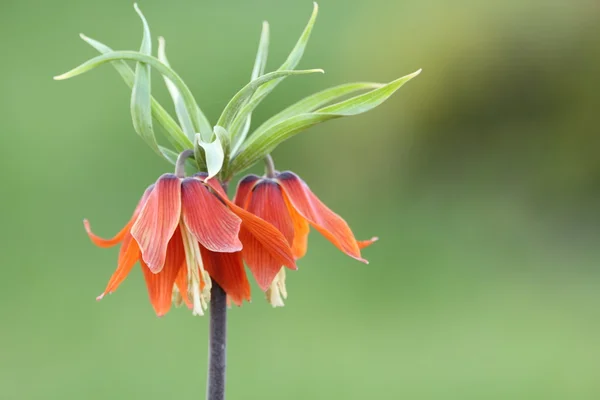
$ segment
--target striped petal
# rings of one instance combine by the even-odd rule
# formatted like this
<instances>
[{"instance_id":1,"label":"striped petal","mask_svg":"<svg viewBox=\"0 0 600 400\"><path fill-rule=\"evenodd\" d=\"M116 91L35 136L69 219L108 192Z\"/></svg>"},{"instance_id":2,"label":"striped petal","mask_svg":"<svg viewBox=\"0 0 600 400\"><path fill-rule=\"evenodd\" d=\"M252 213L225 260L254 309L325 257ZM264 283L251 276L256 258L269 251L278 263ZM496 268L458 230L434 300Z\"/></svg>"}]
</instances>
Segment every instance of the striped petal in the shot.
<instances>
[{"instance_id":1,"label":"striped petal","mask_svg":"<svg viewBox=\"0 0 600 400\"><path fill-rule=\"evenodd\" d=\"M234 203L240 207L247 209L247 205L248 195L252 192L257 182L262 179L255 175L248 175L239 181L234 199Z\"/></svg>"},{"instance_id":2,"label":"striped petal","mask_svg":"<svg viewBox=\"0 0 600 400\"><path fill-rule=\"evenodd\" d=\"M242 249L242 244L238 237L241 223L241 219L230 211L198 178L185 178L182 184L182 212L183 220L186 226L198 242L211 251L220 252L234 252Z\"/></svg>"},{"instance_id":3,"label":"striped petal","mask_svg":"<svg viewBox=\"0 0 600 400\"><path fill-rule=\"evenodd\" d=\"M285 194L286 193L282 193L290 216L292 220L294 229L294 238L292 246L292 252L296 260L302 258L307 253L308 236L310 229L309 223L303 216L298 213Z\"/></svg>"},{"instance_id":4,"label":"striped petal","mask_svg":"<svg viewBox=\"0 0 600 400\"><path fill-rule=\"evenodd\" d=\"M128 275L140 256L139 248L136 242L129 233L124 238L120 250L118 261L118 265L116 270L111 277L103 293L96 298L97 300L101 300L106 294L114 292L125 279Z\"/></svg>"},{"instance_id":5,"label":"striped petal","mask_svg":"<svg viewBox=\"0 0 600 400\"><path fill-rule=\"evenodd\" d=\"M114 246L119 243L123 241L125 235L129 233L141 209L146 203L149 196L153 189L154 185L147 188L144 194L136 207L132 216L130 220L123 229L119 232L113 237L109 239L104 239L94 234L91 229L88 219L83 219L84 227L89 237L94 244L99 247L106 248Z\"/></svg>"},{"instance_id":6,"label":"striped petal","mask_svg":"<svg viewBox=\"0 0 600 400\"><path fill-rule=\"evenodd\" d=\"M297 269L288 241L285 237L279 230L269 223L236 205L225 196L221 196L221 200L227 204L231 210L242 219L242 225L240 231L240 238L244 246L242 250L242 255L244 260L252 271L260 287L263 291L267 290L278 271L282 265L294 270ZM218 193L218 184L211 179L205 183ZM274 265L278 265L277 269Z\"/></svg>"},{"instance_id":7,"label":"striped petal","mask_svg":"<svg viewBox=\"0 0 600 400\"><path fill-rule=\"evenodd\" d=\"M244 268L241 252L229 253L216 253L202 247L200 248L205 270L209 273L210 277L220 285L224 289L227 294L229 299L236 305L241 306L244 300L250 301L251 297L250 293L251 289Z\"/></svg>"},{"instance_id":8,"label":"striped petal","mask_svg":"<svg viewBox=\"0 0 600 400\"><path fill-rule=\"evenodd\" d=\"M164 174L158 180L145 205L140 212L139 217L131 229L131 233L140 247L143 261L154 274L161 271L164 265L169 241L173 235L179 222L181 210L181 180L172 174Z\"/></svg>"},{"instance_id":9,"label":"striped petal","mask_svg":"<svg viewBox=\"0 0 600 400\"><path fill-rule=\"evenodd\" d=\"M146 281L150 301L157 315L160 316L165 315L170 309L172 302L173 287L185 262L184 248L180 231L177 229L168 243L166 259L165 260L164 267L159 273L153 273L143 261L141 262L142 266L142 270Z\"/></svg>"},{"instance_id":10,"label":"striped petal","mask_svg":"<svg viewBox=\"0 0 600 400\"><path fill-rule=\"evenodd\" d=\"M312 224L318 231L343 252L356 259L363 262L368 263L365 259L361 258L360 249L358 244L351 230L345 221L331 210L324 204L311 192L309 188L298 176L291 172L287 171L282 173L278 174L277 178L281 185L284 189L287 197L298 213Z\"/></svg>"}]
</instances>

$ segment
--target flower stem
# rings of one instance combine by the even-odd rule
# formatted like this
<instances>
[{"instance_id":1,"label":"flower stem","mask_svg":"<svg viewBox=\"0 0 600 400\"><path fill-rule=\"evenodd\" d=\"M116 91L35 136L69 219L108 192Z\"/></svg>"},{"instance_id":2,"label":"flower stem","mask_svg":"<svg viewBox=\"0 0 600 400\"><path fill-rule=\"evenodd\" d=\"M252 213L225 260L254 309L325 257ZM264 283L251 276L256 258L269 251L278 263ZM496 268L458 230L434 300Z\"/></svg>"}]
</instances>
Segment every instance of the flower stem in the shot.
<instances>
[{"instance_id":1,"label":"flower stem","mask_svg":"<svg viewBox=\"0 0 600 400\"><path fill-rule=\"evenodd\" d=\"M264 159L265 165L265 172L267 177L269 178L273 178L276 176L276 172L274 162L272 156L269 154L267 154Z\"/></svg>"},{"instance_id":2,"label":"flower stem","mask_svg":"<svg viewBox=\"0 0 600 400\"><path fill-rule=\"evenodd\" d=\"M192 157L193 157L195 151L191 149L187 149L180 153L176 161L175 168L175 175L179 178L184 178L185 176L185 164L187 160L187 158Z\"/></svg>"},{"instance_id":3,"label":"flower stem","mask_svg":"<svg viewBox=\"0 0 600 400\"><path fill-rule=\"evenodd\" d=\"M209 343L209 363L208 367L207 400L225 400L226 354L227 326L227 301L225 291L213 280L212 284L210 306Z\"/></svg>"}]
</instances>

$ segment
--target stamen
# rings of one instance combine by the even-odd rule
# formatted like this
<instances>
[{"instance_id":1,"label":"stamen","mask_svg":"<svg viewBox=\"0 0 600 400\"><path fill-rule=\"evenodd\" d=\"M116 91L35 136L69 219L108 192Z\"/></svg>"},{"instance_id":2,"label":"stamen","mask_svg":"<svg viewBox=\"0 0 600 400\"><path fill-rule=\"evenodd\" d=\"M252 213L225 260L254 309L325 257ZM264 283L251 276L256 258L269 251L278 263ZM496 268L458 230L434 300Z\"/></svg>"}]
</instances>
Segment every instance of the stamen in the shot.
<instances>
[{"instance_id":1,"label":"stamen","mask_svg":"<svg viewBox=\"0 0 600 400\"><path fill-rule=\"evenodd\" d=\"M210 294L211 281L210 277L204 268L198 242L194 238L185 225L181 220L180 225L182 234L186 259L189 293L191 293L193 309L193 315L204 315L204 310L207 309L210 298ZM204 281L204 288L201 290L202 281Z\"/></svg>"},{"instance_id":2,"label":"stamen","mask_svg":"<svg viewBox=\"0 0 600 400\"><path fill-rule=\"evenodd\" d=\"M285 272L285 268L281 268L281 269L274 279L270 287L266 292L266 296L269 303L274 307L283 307L284 305L283 300L287 298L287 290L285 284L285 279L286 277Z\"/></svg>"}]
</instances>

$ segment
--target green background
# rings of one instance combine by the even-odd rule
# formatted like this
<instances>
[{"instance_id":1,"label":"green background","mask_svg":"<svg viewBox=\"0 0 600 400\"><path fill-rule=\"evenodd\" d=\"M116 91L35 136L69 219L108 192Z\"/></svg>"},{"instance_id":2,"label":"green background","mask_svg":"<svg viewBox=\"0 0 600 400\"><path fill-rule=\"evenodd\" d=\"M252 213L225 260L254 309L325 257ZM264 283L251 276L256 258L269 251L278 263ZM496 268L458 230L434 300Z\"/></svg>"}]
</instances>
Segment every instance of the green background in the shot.
<instances>
[{"instance_id":1,"label":"green background","mask_svg":"<svg viewBox=\"0 0 600 400\"><path fill-rule=\"evenodd\" d=\"M347 257L313 231L308 256L299 262L299 271L288 274L289 299L284 309L272 309L254 285L252 303L230 311L228 399L600 399L600 134L599 130L600 8L596 0L462 1L322 0L321 11L301 68L325 68L326 74L288 78L255 113L256 123L306 94L346 81L369 80L386 82L423 67L423 72L378 109L367 114L314 127L280 146L274 154L278 168L297 171L320 198L349 222L359 239L379 235L381 241L362 253L372 262L367 267ZM115 294L96 302L116 264L117 249L101 250L90 244L80 221L88 217L99 235L110 236L124 225L145 187L172 167L157 158L134 132L130 121L128 90L110 65L63 83L51 79L97 54L76 36L80 31L117 49L138 49L142 27L129 1L3 1L0 5L0 164L2 173L0 314L0 399L202 399L205 389L208 319L178 308L158 319L148 302L142 275L137 268ZM270 71L282 63L310 16L311 1L144 1L140 2L155 36L166 36L170 63L183 76L212 121L250 74L263 18L271 22ZM161 80L155 75L154 93L166 105L171 105Z\"/></svg>"}]
</instances>

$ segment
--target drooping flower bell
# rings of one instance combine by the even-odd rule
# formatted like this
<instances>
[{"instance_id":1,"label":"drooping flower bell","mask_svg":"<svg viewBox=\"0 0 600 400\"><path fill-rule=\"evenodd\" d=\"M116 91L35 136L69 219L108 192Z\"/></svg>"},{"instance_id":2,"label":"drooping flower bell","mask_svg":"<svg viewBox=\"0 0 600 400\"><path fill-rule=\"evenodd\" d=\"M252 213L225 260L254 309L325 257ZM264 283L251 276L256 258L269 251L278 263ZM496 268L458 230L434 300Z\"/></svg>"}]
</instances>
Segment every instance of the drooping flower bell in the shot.
<instances>
[{"instance_id":1,"label":"drooping flower bell","mask_svg":"<svg viewBox=\"0 0 600 400\"><path fill-rule=\"evenodd\" d=\"M307 250L307 237L311 226L318 231L343 252L351 257L363 262L368 263L361 255L360 250L376 241L376 237L363 241L357 241L347 223L338 215L331 210L316 197L304 181L292 172L287 172L269 174L273 177L259 177L255 175L248 175L239 182L234 201L238 205L274 225L285 237L291 246L294 257L298 259L304 256ZM275 269L279 271L267 291L267 299L274 307L283 306L283 301L287 296L285 284L285 270L273 261L268 268Z\"/></svg>"},{"instance_id":2,"label":"drooping flower bell","mask_svg":"<svg viewBox=\"0 0 600 400\"><path fill-rule=\"evenodd\" d=\"M271 258L292 269L296 268L290 247L285 237L272 225L229 201L224 190L216 180L206 180L206 174L198 174L193 177L184 178L173 174L165 174L146 190L127 225L112 239L103 239L92 233L88 221L84 220L86 231L93 242L100 247L109 247L121 243L118 265L105 290L98 298L115 291L138 260L142 268L151 302L157 315L164 315L170 308L173 298L180 298L192 309L195 315L202 315L210 298L211 277L223 288L232 302L238 305L250 298L250 287L244 270L241 251L246 241L255 249L256 257L263 259ZM260 266L252 270L262 287L268 287L262 275L263 270ZM266 279L270 275L267 270Z\"/></svg>"}]
</instances>

